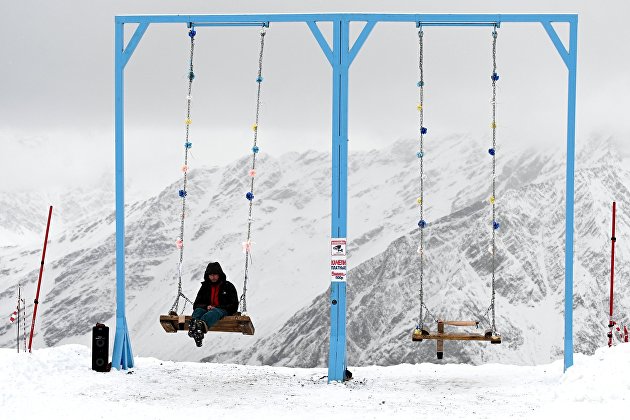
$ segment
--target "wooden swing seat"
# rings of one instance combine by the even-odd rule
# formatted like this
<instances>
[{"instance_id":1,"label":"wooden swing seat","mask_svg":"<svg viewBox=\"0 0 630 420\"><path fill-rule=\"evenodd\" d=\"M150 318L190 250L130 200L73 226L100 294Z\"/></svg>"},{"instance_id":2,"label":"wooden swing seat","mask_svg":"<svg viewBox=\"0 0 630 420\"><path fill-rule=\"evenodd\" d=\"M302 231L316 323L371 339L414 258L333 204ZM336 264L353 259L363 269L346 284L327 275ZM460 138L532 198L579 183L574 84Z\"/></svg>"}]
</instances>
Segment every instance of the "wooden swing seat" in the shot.
<instances>
[{"instance_id":1,"label":"wooden swing seat","mask_svg":"<svg viewBox=\"0 0 630 420\"><path fill-rule=\"evenodd\" d=\"M424 340L436 340L436 350L438 359L443 359L444 342L445 340L460 341L488 341L492 344L501 344L501 335L492 335L492 330L487 330L482 334L478 333L456 332L444 332L444 325L459 326L471 326L478 327L479 323L478 321L444 321L438 320L438 332L432 332L426 329L415 329L412 335L412 341L417 342L421 342Z\"/></svg>"},{"instance_id":2,"label":"wooden swing seat","mask_svg":"<svg viewBox=\"0 0 630 420\"><path fill-rule=\"evenodd\" d=\"M244 316L238 312L233 315L226 316L220 320L207 331L210 332L232 332L241 333L244 335L254 335L255 330L252 322L249 316ZM188 330L188 327L191 316L189 315L160 315L160 323L161 325L167 333L175 333L178 331Z\"/></svg>"},{"instance_id":3,"label":"wooden swing seat","mask_svg":"<svg viewBox=\"0 0 630 420\"><path fill-rule=\"evenodd\" d=\"M493 335L491 330L486 331L484 334L453 332L439 333L441 332L430 332L426 330L419 332L415 331L412 335L412 341L416 341L420 342L424 340L447 340L478 341L489 341L493 344L501 344L501 337L498 335Z\"/></svg>"}]
</instances>

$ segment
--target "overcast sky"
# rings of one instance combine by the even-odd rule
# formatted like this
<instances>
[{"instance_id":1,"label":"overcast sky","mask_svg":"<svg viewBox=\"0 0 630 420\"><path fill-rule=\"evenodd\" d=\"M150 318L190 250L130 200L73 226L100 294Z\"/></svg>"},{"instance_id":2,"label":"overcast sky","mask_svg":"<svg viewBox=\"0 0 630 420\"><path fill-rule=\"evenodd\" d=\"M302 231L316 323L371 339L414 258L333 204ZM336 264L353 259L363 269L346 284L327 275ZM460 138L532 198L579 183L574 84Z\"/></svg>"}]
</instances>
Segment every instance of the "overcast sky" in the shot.
<instances>
[{"instance_id":1,"label":"overcast sky","mask_svg":"<svg viewBox=\"0 0 630 420\"><path fill-rule=\"evenodd\" d=\"M43 1L0 1L0 118L0 190L65 188L71 184L91 182L114 165L113 108L114 15L125 14L345 12L446 13L579 13L578 93L578 143L592 136L614 136L627 143L630 123L626 114L630 106L630 27L625 20L630 8L624 1L338 1L334 2L294 1L122 1L92 2L75 0ZM131 182L138 187L153 189L177 178L183 155L186 79L189 42L185 25L155 24L149 28L126 69L127 172ZM191 137L194 144L192 166L222 164L248 153L251 146L251 124L254 118L259 34L256 28L199 28L196 42ZM329 150L331 125L331 67L305 24L273 24L267 33L264 62L263 105L260 124L261 150L277 155L286 150ZM500 142L559 146L565 144L567 70L540 24L503 24L498 38L499 104L498 119ZM350 69L350 150L383 147L399 138L413 138L417 131L417 36L414 24L378 24ZM481 137L490 135L491 28L426 28L425 33L425 121L433 140L454 133L470 133ZM568 34L564 27L558 30L562 36Z\"/></svg>"}]
</instances>

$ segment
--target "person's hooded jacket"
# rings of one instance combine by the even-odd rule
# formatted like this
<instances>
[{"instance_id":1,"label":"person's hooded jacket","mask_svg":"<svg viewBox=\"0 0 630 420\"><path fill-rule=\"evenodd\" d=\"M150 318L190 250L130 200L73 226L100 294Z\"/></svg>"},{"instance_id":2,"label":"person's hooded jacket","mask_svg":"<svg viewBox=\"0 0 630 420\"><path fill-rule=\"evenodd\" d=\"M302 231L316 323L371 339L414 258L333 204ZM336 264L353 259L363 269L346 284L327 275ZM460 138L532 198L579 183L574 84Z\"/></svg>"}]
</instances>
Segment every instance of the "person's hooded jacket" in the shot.
<instances>
[{"instance_id":1,"label":"person's hooded jacket","mask_svg":"<svg viewBox=\"0 0 630 420\"><path fill-rule=\"evenodd\" d=\"M204 274L204 278L193 305L193 309L200 308L207 309L208 305L223 309L227 312L227 315L232 315L238 311L238 295L236 289L232 283L226 280L226 276L218 262L210 262L207 267ZM210 274L219 274L219 280L214 283L208 279Z\"/></svg>"}]
</instances>

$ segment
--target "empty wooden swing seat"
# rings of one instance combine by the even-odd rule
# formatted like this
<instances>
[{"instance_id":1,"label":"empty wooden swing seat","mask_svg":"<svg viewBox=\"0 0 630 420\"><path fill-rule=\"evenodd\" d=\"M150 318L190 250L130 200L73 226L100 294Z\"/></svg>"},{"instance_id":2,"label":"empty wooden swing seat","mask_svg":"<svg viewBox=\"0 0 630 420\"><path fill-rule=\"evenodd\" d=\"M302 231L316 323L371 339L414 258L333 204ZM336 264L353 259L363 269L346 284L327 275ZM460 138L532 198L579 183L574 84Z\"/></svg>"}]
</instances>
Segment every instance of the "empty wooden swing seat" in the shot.
<instances>
[{"instance_id":1,"label":"empty wooden swing seat","mask_svg":"<svg viewBox=\"0 0 630 420\"><path fill-rule=\"evenodd\" d=\"M424 340L437 340L436 344L437 350L437 359L443 359L443 348L445 340L470 341L488 341L492 344L501 344L501 335L492 335L492 330L486 330L483 334L479 333L455 332L444 332L444 325L467 327L478 327L479 323L478 321L438 321L438 328L437 332L432 332L426 329L419 330L415 329L412 335L412 341L421 342Z\"/></svg>"},{"instance_id":2,"label":"empty wooden swing seat","mask_svg":"<svg viewBox=\"0 0 630 420\"><path fill-rule=\"evenodd\" d=\"M254 335L255 330L252 322L249 316L244 316L238 312L234 315L226 316L220 320L207 331L210 332L232 332L241 333L244 335ZM188 330L188 327L191 316L189 315L160 315L160 323L161 325L167 333L175 333L178 331Z\"/></svg>"}]
</instances>

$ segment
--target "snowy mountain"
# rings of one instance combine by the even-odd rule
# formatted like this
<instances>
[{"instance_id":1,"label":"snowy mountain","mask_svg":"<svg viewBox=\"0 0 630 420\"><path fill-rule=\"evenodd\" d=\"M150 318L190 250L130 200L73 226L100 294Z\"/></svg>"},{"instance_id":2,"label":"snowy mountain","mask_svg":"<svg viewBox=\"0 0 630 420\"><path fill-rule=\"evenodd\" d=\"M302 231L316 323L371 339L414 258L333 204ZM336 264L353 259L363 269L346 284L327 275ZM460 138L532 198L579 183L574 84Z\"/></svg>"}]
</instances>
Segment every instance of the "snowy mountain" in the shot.
<instances>
[{"instance_id":1,"label":"snowy mountain","mask_svg":"<svg viewBox=\"0 0 630 420\"><path fill-rule=\"evenodd\" d=\"M55 191L19 191L0 195L0 246L41 246L44 237L48 207L53 204L53 218L51 224L51 231L55 234L77 224L104 217L112 212L114 201L114 181L111 175L104 175L93 185L61 186Z\"/></svg>"},{"instance_id":2,"label":"snowy mountain","mask_svg":"<svg viewBox=\"0 0 630 420\"><path fill-rule=\"evenodd\" d=\"M546 363L561 356L563 347L564 271L564 171L563 165L541 164L542 160L535 159L512 166L523 173L536 174L525 182L518 182L518 177L498 188L500 230L498 238L496 285L497 328L504 338L501 345L471 342L445 342L445 358L447 362L481 363L490 361L523 364ZM411 342L410 335L419 315L419 230L415 229L395 240L380 254L359 265L348 273L347 346L348 364L354 366L412 363L436 360L434 341L419 343ZM611 143L603 141L592 145L599 153L581 153L576 174L574 323L575 351L591 354L606 342L610 256L610 200L614 196L620 208L627 208L630 203L630 173ZM469 205L434 221L426 231L425 303L435 318L459 320L481 320L490 304L491 261L489 252L491 219L489 202L476 200ZM276 333L236 356L225 355L225 359L241 362L305 367L326 366L328 356L329 310L328 293L322 293L306 308L297 313ZM617 284L615 310L619 320L627 324L630 318L630 290L627 286L630 270L628 242L621 240L617 242L616 266ZM617 221L618 237L629 231L630 215L620 210ZM434 331L437 326L429 315L425 320ZM509 178L503 170L498 179Z\"/></svg>"},{"instance_id":3,"label":"snowy mountain","mask_svg":"<svg viewBox=\"0 0 630 420\"><path fill-rule=\"evenodd\" d=\"M328 349L328 245L330 226L330 154L310 151L274 157L260 154L254 214L253 255L247 299L256 330L256 337L215 333L199 351L185 334L167 335L159 325L157 316L168 311L177 292L176 265L178 253L174 244L179 232L179 182L170 185L158 195L126 206L127 260L127 315L134 353L178 360L233 360L307 366L324 365ZM422 343L423 357L407 340L417 314L417 228L418 164L415 141L398 141L388 149L349 154L349 265L349 355L351 363L392 363L433 358L434 349L430 343ZM562 324L564 197L564 157L559 153L548 155L501 148L498 179L499 217L502 221L497 292L497 324L504 337L504 345L481 351L483 345L473 344L474 353L447 342L446 357L475 362L490 360L523 363L549 361L561 352ZM488 207L490 161L483 143L465 136L452 136L432 143L425 162L427 171L426 214L431 224L427 246L428 270L424 289L432 312L466 319L485 310L489 303L487 258L483 255L488 245ZM91 328L97 320L115 326L114 215L111 211L101 216L95 213L51 237L41 297L36 346L76 343L88 344ZM628 176L612 142L599 141L600 154L580 155L576 182L576 347L589 352L604 333L609 242L609 205L614 196L620 205L619 237L629 224L622 210L628 201ZM195 168L189 173L183 291L194 297L207 261L218 260L241 291L244 259L241 249L247 222L247 156L224 167ZM16 245L0 248L0 305L11 309L15 304L15 283L27 283L27 296L33 295L41 251L37 247ZM618 277L627 276L627 247L619 240ZM13 346L13 328L0 325L0 347ZM100 200L100 208L113 209L112 194ZM628 294L620 290L618 296L628 309Z\"/></svg>"}]
</instances>

